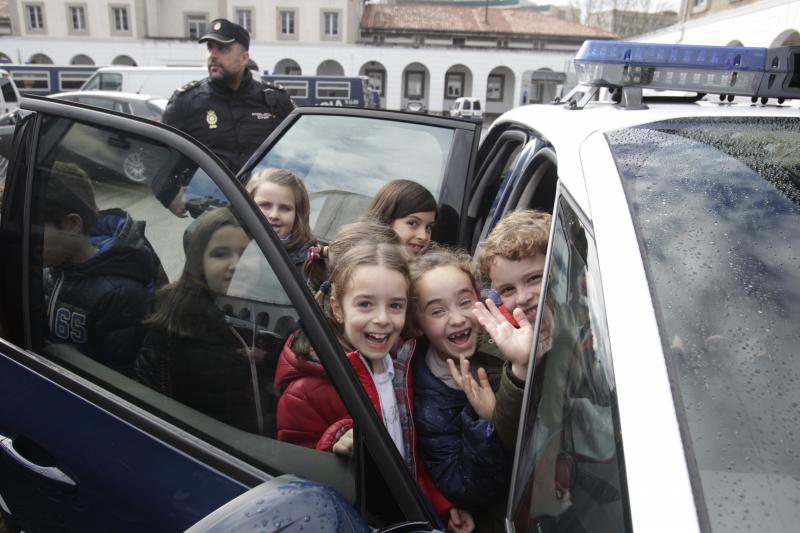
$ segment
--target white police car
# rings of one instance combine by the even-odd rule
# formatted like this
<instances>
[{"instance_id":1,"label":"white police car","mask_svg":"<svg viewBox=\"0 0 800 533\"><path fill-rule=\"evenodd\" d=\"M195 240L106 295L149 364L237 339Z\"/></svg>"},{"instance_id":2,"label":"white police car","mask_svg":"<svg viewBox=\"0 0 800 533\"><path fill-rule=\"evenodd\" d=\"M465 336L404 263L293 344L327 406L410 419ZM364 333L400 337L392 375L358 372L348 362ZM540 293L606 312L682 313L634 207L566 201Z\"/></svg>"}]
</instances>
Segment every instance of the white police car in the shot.
<instances>
[{"instance_id":1,"label":"white police car","mask_svg":"<svg viewBox=\"0 0 800 533\"><path fill-rule=\"evenodd\" d=\"M237 176L242 180L259 167L287 167L303 178L310 192L314 234L329 239L340 225L355 218L387 179L406 177L426 185L439 201L438 239L474 250L500 217L510 210L533 207L554 213L543 298L554 313L554 344L527 389L506 517L508 531L790 531L798 521L800 365L793 356L800 341L800 275L797 230L800 217L800 111L782 100L798 97L797 51L588 42L575 60L583 85L561 103L520 107L500 116L479 146L476 124L439 117L356 109L298 108L266 141ZM436 524L400 457L340 353L340 348L274 235L233 177L201 145L165 126L53 101L31 100L22 104L33 111L18 128L0 218L4 262L0 263L0 509L13 526L30 531L53 529L183 530L226 502L231 502L210 519L256 520L284 495L304 490L288 473L332 486L377 528L399 526L398 531L425 530ZM80 317L61 315L55 334L50 332L42 272L42 203L57 160L82 166L93 180L98 208L122 208L141 221L170 281L183 270L182 235L189 222L164 209L160 188L104 182L101 152L133 142L160 163L148 181L157 184L188 184L189 195L230 206L249 235L263 275L258 290L228 295L226 313L241 337L264 354L263 380L269 383L279 343L298 317L359 429L355 456L347 459L281 442L270 432L269 394L264 394L264 433L246 431L179 398L158 393L114 371L78 348L83 328ZM725 95L695 102L641 98L641 87ZM619 103L592 100L597 89L613 89ZM728 101L728 95L756 97L757 103Z\"/></svg>"}]
</instances>

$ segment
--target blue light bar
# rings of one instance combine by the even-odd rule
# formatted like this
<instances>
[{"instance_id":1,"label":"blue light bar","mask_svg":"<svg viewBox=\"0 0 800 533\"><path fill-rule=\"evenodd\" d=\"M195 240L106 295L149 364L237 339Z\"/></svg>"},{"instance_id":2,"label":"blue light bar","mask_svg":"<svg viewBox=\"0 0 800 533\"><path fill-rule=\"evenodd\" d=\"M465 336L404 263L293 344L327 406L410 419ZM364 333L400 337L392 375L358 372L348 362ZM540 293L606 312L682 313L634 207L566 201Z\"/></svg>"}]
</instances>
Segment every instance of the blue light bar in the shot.
<instances>
[{"instance_id":1,"label":"blue light bar","mask_svg":"<svg viewBox=\"0 0 800 533\"><path fill-rule=\"evenodd\" d=\"M772 49L756 48L659 44L649 44L620 41L590 41L585 42L574 59L579 82L586 85L608 87L622 87L633 86L649 88L759 97L800 98L793 68L798 64L799 47L787 47Z\"/></svg>"}]
</instances>

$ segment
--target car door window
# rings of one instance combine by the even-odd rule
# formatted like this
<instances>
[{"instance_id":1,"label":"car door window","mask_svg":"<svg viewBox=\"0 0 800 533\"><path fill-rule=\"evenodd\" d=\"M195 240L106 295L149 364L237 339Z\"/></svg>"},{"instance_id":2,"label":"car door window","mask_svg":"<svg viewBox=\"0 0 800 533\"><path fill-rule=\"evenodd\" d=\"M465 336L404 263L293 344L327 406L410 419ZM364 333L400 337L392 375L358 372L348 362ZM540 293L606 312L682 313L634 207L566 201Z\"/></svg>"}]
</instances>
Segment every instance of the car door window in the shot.
<instances>
[{"instance_id":1,"label":"car door window","mask_svg":"<svg viewBox=\"0 0 800 533\"><path fill-rule=\"evenodd\" d=\"M311 208L310 221L313 235L327 242L334 237L339 227L355 220L366 211L373 196L388 181L401 178L416 181L428 189L438 201L442 198L444 185L456 134L452 128L352 116L310 115L301 116L270 150L256 165L252 172L271 167L288 169L303 180L310 195Z\"/></svg>"},{"instance_id":2,"label":"car door window","mask_svg":"<svg viewBox=\"0 0 800 533\"><path fill-rule=\"evenodd\" d=\"M304 335L295 306L237 210L198 164L171 148L133 134L63 118L44 116L33 174L31 263L33 269L30 293L33 348L42 355L90 379L105 388L271 474L292 473L327 482L353 501L356 497L354 469L359 457L343 458L313 449L317 439L300 439L278 433L279 396L286 384L299 377L325 375L311 348L301 354L292 340ZM344 407L332 385L324 395L307 397L309 412L320 412L332 406ZM183 210L184 190L195 180L202 180L213 194ZM136 180L127 179L125 167L131 154L141 163ZM279 363L285 345L298 352ZM306 420L294 420L287 410L287 417L302 428ZM313 429L328 429L323 419Z\"/></svg>"},{"instance_id":3,"label":"car door window","mask_svg":"<svg viewBox=\"0 0 800 533\"><path fill-rule=\"evenodd\" d=\"M592 235L563 196L556 211L544 300L545 318L539 336L550 334L552 339L547 353L534 355L542 358L525 401L522 434L516 460L510 519L518 532L536 530L617 532L629 530L628 525L621 437L619 429L614 379L595 247Z\"/></svg>"},{"instance_id":4,"label":"car door window","mask_svg":"<svg viewBox=\"0 0 800 533\"><path fill-rule=\"evenodd\" d=\"M469 249L475 251L481 239L487 235L498 208L502 211L505 204L505 199L511 190L512 182L512 168L526 144L528 137L524 132L512 130L502 133L497 140L485 142L480 155L481 165L473 183L474 188L467 212L469 219L470 234L469 239Z\"/></svg>"}]
</instances>

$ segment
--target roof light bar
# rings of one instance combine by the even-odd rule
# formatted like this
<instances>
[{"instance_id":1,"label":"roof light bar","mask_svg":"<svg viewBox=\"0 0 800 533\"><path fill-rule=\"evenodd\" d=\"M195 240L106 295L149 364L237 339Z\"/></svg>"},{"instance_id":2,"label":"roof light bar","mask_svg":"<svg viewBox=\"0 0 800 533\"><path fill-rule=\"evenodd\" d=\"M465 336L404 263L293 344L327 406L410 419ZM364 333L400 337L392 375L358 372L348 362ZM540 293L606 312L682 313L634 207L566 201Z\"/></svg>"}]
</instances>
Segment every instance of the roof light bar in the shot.
<instances>
[{"instance_id":1,"label":"roof light bar","mask_svg":"<svg viewBox=\"0 0 800 533\"><path fill-rule=\"evenodd\" d=\"M757 97L800 98L800 47L758 48L656 44L647 44L621 41L590 41L585 41L574 61L579 83L597 87L635 87Z\"/></svg>"}]
</instances>

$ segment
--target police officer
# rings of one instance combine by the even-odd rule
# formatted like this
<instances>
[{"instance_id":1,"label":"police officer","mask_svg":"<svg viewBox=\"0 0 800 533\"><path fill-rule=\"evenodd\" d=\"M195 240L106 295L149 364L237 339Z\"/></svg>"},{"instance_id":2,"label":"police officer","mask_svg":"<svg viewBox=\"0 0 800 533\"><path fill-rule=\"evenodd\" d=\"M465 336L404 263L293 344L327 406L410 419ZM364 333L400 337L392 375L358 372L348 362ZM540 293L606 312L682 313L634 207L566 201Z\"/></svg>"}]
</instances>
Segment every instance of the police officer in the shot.
<instances>
[{"instance_id":1,"label":"police officer","mask_svg":"<svg viewBox=\"0 0 800 533\"><path fill-rule=\"evenodd\" d=\"M294 108L291 98L281 87L254 79L247 65L249 61L249 34L243 27L224 19L215 19L210 24L210 31L201 37L198 42L207 44L207 60L209 76L202 80L189 83L177 90L171 98L162 119L165 123L183 131L208 146L233 172L237 172L272 131Z\"/></svg>"}]
</instances>

